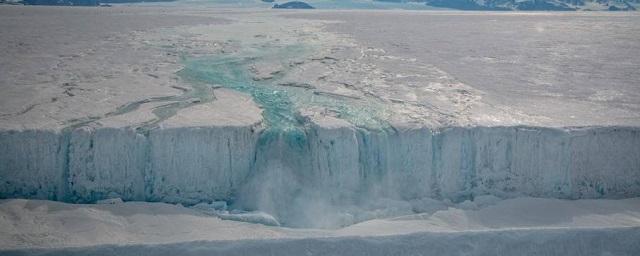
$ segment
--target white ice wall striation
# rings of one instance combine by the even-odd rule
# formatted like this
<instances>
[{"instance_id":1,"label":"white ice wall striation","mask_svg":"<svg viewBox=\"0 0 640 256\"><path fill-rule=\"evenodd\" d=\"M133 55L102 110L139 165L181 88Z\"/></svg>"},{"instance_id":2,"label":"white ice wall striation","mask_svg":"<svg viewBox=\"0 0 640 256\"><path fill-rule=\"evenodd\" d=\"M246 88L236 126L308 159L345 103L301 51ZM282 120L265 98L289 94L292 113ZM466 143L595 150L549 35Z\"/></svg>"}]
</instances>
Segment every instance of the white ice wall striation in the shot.
<instances>
[{"instance_id":1,"label":"white ice wall striation","mask_svg":"<svg viewBox=\"0 0 640 256\"><path fill-rule=\"evenodd\" d=\"M408 201L429 198L458 202L487 194L503 197L529 196L559 198L624 198L640 196L640 129L635 127L592 127L563 129L535 127L455 127L438 129L416 128L398 128L388 131L370 131L349 126L327 127L310 122L302 133L292 134L243 126L156 129L143 134L127 128L79 128L72 131L0 131L0 197L49 199L73 202L94 202L101 199L119 197L125 200L154 201L189 204L219 200L229 201L236 208L264 211L277 217L282 224L293 226L338 226L371 217L354 215L350 207L376 209L382 200Z\"/></svg>"}]
</instances>

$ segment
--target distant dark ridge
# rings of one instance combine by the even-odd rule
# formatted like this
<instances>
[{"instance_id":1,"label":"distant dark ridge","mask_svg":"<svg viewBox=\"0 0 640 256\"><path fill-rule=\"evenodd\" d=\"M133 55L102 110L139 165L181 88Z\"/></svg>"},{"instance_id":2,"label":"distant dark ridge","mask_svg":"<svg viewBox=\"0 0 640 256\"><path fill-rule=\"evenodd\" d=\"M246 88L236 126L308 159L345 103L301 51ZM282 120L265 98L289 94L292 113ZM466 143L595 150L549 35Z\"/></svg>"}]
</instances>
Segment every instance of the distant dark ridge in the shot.
<instances>
[{"instance_id":1,"label":"distant dark ridge","mask_svg":"<svg viewBox=\"0 0 640 256\"><path fill-rule=\"evenodd\" d=\"M97 0L24 0L22 3L26 5L45 5L66 6L97 6L101 3Z\"/></svg>"},{"instance_id":2,"label":"distant dark ridge","mask_svg":"<svg viewBox=\"0 0 640 256\"><path fill-rule=\"evenodd\" d=\"M152 2L170 2L176 0L23 0L21 4L28 5L39 5L62 6L98 6L103 3L129 3Z\"/></svg>"},{"instance_id":3,"label":"distant dark ridge","mask_svg":"<svg viewBox=\"0 0 640 256\"><path fill-rule=\"evenodd\" d=\"M392 0L374 0L382 2L394 2L398 3L411 2L423 2L427 5L435 7L462 10L472 10L509 11L566 11L589 10L592 6L597 8L594 10L625 11L634 11L638 8L634 6L640 4L640 0L482 0ZM594 5L586 5L591 2Z\"/></svg>"},{"instance_id":4,"label":"distant dark ridge","mask_svg":"<svg viewBox=\"0 0 640 256\"><path fill-rule=\"evenodd\" d=\"M609 6L608 10L611 11L636 11L636 8L627 2L623 2L627 5L623 7L614 6L616 5Z\"/></svg>"},{"instance_id":5,"label":"distant dark ridge","mask_svg":"<svg viewBox=\"0 0 640 256\"><path fill-rule=\"evenodd\" d=\"M574 11L578 9L573 8L563 3L553 3L546 1L538 0L534 0L530 1L519 2L514 5L515 9L519 10L528 11L540 10L559 11Z\"/></svg>"},{"instance_id":6,"label":"distant dark ridge","mask_svg":"<svg viewBox=\"0 0 640 256\"><path fill-rule=\"evenodd\" d=\"M291 1L293 2L289 2L282 4L276 4L272 7L275 9L314 9L314 7L304 2L296 1Z\"/></svg>"},{"instance_id":7,"label":"distant dark ridge","mask_svg":"<svg viewBox=\"0 0 640 256\"><path fill-rule=\"evenodd\" d=\"M493 6L479 5L476 1L472 0L428 0L426 3L427 5L435 7L448 8L462 10L503 10L505 11L510 9L502 7Z\"/></svg>"},{"instance_id":8,"label":"distant dark ridge","mask_svg":"<svg viewBox=\"0 0 640 256\"><path fill-rule=\"evenodd\" d=\"M176 0L100 0L100 3L132 3L149 2L172 2Z\"/></svg>"},{"instance_id":9,"label":"distant dark ridge","mask_svg":"<svg viewBox=\"0 0 640 256\"><path fill-rule=\"evenodd\" d=\"M517 10L531 11L535 10L554 11L573 11L577 8L573 8L566 4L561 2L544 0L517 1L513 0L497 0L480 2L473 0L427 0L425 4L436 7L449 8L461 10L492 10L496 11Z\"/></svg>"}]
</instances>

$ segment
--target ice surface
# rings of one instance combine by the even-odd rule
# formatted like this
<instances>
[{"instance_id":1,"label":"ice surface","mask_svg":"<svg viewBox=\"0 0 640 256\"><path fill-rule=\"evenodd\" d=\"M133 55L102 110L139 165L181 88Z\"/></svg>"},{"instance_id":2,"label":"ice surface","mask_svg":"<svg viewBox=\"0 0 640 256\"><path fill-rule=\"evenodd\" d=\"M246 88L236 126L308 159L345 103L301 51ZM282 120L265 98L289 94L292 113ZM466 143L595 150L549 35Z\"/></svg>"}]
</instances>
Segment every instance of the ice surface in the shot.
<instances>
[{"instance_id":1,"label":"ice surface","mask_svg":"<svg viewBox=\"0 0 640 256\"><path fill-rule=\"evenodd\" d=\"M414 68L423 62L432 63L449 76L473 88L457 88L467 90L473 96L480 96L479 101L487 105L470 107L471 118L484 125L528 125L560 127L571 126L608 126L615 125L638 126L639 115L637 82L640 78L640 74L634 71L640 67L640 40L636 37L640 32L636 15L619 15L611 13L519 13L501 12L489 14L468 12L454 13L398 12L379 12L374 15L364 12L346 11L341 13L335 12L296 14L290 16L342 22L328 25L328 30L352 36L362 46L377 49L384 49L387 55L416 60L410 67L395 63L391 65L378 64L391 71L397 66L401 74L419 73ZM410 81L399 81L385 90L391 91L404 84L412 84ZM515 117L511 118L497 115L503 109ZM429 81L437 80L430 77L421 77ZM438 103L434 99L428 98L429 103ZM432 87L420 84L419 88ZM485 108L491 105L497 109ZM400 94L406 100L411 99Z\"/></svg>"}]
</instances>

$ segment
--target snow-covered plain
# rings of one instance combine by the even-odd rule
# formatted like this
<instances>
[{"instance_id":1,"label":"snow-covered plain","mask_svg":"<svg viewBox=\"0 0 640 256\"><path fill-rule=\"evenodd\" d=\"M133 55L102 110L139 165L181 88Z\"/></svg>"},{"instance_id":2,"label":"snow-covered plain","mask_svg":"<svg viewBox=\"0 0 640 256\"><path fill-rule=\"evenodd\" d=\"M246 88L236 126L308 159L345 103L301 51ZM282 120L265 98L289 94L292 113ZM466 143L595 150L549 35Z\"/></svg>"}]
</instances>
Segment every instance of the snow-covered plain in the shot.
<instances>
[{"instance_id":1,"label":"snow-covered plain","mask_svg":"<svg viewBox=\"0 0 640 256\"><path fill-rule=\"evenodd\" d=\"M470 251L480 254L512 254L528 240L546 246L526 245L532 254L633 255L637 251L640 184L640 99L637 87L640 45L636 14L459 13L449 12L350 11L292 12L176 7L53 8L3 6L0 11L3 27L2 42L0 121L0 197L55 200L71 203L95 203L105 199L172 203L186 206L139 202L111 205L71 205L45 201L6 200L2 202L2 249L21 249L10 253L99 254L163 254L190 249L189 253L256 254L272 249L274 254L332 254L337 251L361 254L423 254L434 249L458 254ZM290 227L268 227L234 220Z\"/></svg>"}]
</instances>

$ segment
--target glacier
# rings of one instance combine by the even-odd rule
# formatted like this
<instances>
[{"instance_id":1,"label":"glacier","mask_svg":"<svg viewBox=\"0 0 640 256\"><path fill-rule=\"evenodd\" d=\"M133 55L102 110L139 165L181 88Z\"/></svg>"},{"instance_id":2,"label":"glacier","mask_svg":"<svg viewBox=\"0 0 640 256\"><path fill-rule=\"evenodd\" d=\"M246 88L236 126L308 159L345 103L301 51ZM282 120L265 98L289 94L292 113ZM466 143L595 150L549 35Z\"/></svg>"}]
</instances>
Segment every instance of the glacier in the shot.
<instances>
[{"instance_id":1,"label":"glacier","mask_svg":"<svg viewBox=\"0 0 640 256\"><path fill-rule=\"evenodd\" d=\"M529 42L584 39L595 50L583 60L604 60L603 68L625 55L632 57L619 68L604 71L593 77L564 75L575 70L539 76L529 70L551 71L574 66L572 61L558 67L555 57L537 61L549 49L513 46L497 49L456 44L456 38L473 35L476 42L503 40L488 32L470 32L495 25L508 32L513 31L512 15L440 15L382 12L376 15L355 12L341 18L349 22L337 23L345 35L326 32L320 23L310 21L301 24L273 15L234 14L234 19L252 21L133 33L127 41L111 38L114 48L104 52L84 51L82 61L65 61L69 66L47 63L60 69L51 78L58 83L32 103L30 92L39 90L39 77L12 71L29 69L19 65L5 72L14 78L3 83L17 93L4 96L0 135L0 198L44 199L74 203L99 203L107 200L162 202L192 206L224 201L228 208L211 214L219 217L296 227L335 228L377 218L432 212L454 205L470 210L501 198L528 197L571 199L640 197L640 129L638 125L634 41L632 36L613 48L602 46L599 34L583 28L577 36L558 31L544 37L528 38ZM470 25L459 32L445 30L446 26L407 26L396 19L416 19L426 24L449 24L452 20ZM605 35L633 34L634 17L621 16L623 26ZM597 19L574 17L577 21L607 29L608 15ZM393 24L356 26L345 17L360 16L365 24L394 20ZM512 56L533 56L517 65L503 64ZM527 15L527 19L547 22L548 15ZM104 80L75 79L76 74L94 75ZM574 56L561 49L552 49L552 56ZM373 29L392 26L381 39ZM555 84L558 91L550 95L542 84ZM480 51L482 55L469 57L458 52ZM548 27L566 23L563 15ZM95 70L105 70L104 77L94 74ZM43 29L34 34L42 34L56 29ZM115 62L103 64L112 54ZM475 66L494 67L488 72ZM167 33L176 33L176 38L166 38ZM40 54L50 53L47 44ZM23 35L17 28L11 36ZM34 56L34 65L44 62ZM605 55L612 48L615 54Z\"/></svg>"},{"instance_id":2,"label":"glacier","mask_svg":"<svg viewBox=\"0 0 640 256\"><path fill-rule=\"evenodd\" d=\"M537 127L456 127L438 129L418 128L397 128L391 131L374 131L348 126L327 128L312 122L302 133L276 133L252 127L210 127L153 129L146 135L131 129L99 128L79 128L72 131L4 131L0 133L0 197L42 199L79 203L90 203L109 198L121 198L126 201L144 201L178 203L186 205L222 200L239 209L263 211L276 217L281 224L288 226L335 227L358 221L358 216L347 216L349 206L376 209L377 205L392 206L396 203L428 198L458 202L489 194L502 198L525 196L572 199L593 198L627 198L640 196L640 130L630 127L545 128Z\"/></svg>"}]
</instances>

